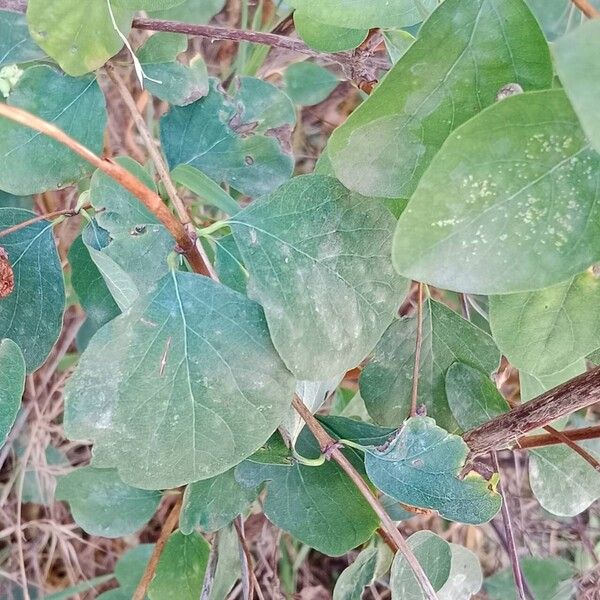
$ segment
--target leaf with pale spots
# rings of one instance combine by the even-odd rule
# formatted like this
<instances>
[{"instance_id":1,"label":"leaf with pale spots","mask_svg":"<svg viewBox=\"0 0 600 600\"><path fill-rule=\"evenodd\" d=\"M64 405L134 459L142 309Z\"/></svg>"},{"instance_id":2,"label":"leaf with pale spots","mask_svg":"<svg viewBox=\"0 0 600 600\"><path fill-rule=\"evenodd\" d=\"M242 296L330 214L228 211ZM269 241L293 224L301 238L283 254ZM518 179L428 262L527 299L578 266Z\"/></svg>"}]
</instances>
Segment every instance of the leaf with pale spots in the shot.
<instances>
[{"instance_id":1,"label":"leaf with pale spots","mask_svg":"<svg viewBox=\"0 0 600 600\"><path fill-rule=\"evenodd\" d=\"M414 191L422 175L448 135L457 127L494 102L498 90L508 83L517 82L526 90L546 89L552 82L552 67L547 45L536 21L523 0L444 0L423 24L417 39L377 86L367 100L353 112L343 125L335 130L328 145L328 152L336 175L345 186L366 196L408 198ZM371 3L360 2L361 12Z\"/></svg>"},{"instance_id":2,"label":"leaf with pale spots","mask_svg":"<svg viewBox=\"0 0 600 600\"><path fill-rule=\"evenodd\" d=\"M137 299L127 312L110 322L97 332L82 355L78 368L65 390L65 429L70 438L92 440L103 467L116 467L124 483L147 489L162 489L212 477L224 472L257 450L279 425L291 402L295 383L272 346L260 306L239 294L200 275L174 272L162 279L154 291Z\"/></svg>"},{"instance_id":3,"label":"leaf with pale spots","mask_svg":"<svg viewBox=\"0 0 600 600\"><path fill-rule=\"evenodd\" d=\"M399 219L394 239L393 262L401 274L442 288L471 293L498 294L536 290L562 282L585 270L600 258L600 156L591 149L564 92L558 89L511 96L485 110L451 134L421 180L407 207Z\"/></svg>"},{"instance_id":4,"label":"leaf with pale spots","mask_svg":"<svg viewBox=\"0 0 600 600\"><path fill-rule=\"evenodd\" d=\"M477 524L489 521L500 509L501 497L483 477L474 471L462 477L461 472L468 454L468 447L461 437L449 433L436 425L432 418L424 417L415 417L407 420L395 437L383 451L375 447L366 447L365 462L368 477L382 492L407 505L434 510L446 519L466 523Z\"/></svg>"},{"instance_id":5,"label":"leaf with pale spots","mask_svg":"<svg viewBox=\"0 0 600 600\"><path fill-rule=\"evenodd\" d=\"M239 213L230 221L234 236L250 275L247 293L263 305L274 344L290 370L301 380L328 380L356 366L373 348L393 317L406 292L408 281L394 274L390 261L391 237L395 221L390 212L377 201L352 194L333 178L317 175L309 175L295 178L270 195L255 202Z\"/></svg>"}]
</instances>

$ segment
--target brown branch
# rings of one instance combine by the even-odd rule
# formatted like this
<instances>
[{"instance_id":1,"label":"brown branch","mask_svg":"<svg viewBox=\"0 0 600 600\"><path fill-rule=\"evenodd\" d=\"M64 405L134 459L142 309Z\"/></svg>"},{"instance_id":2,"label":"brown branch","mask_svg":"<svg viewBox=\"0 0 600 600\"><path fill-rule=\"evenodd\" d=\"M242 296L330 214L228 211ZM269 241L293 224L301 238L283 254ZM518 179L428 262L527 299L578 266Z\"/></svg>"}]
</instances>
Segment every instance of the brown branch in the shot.
<instances>
[{"instance_id":1,"label":"brown branch","mask_svg":"<svg viewBox=\"0 0 600 600\"><path fill-rule=\"evenodd\" d=\"M524 436L517 439L515 449L529 449L565 443L563 439L559 439L553 434L540 434L536 435ZM574 442L579 441L600 438L600 426L593 426L589 427L568 430L560 432L564 437Z\"/></svg>"},{"instance_id":2,"label":"brown branch","mask_svg":"<svg viewBox=\"0 0 600 600\"><path fill-rule=\"evenodd\" d=\"M292 405L302 418L318 442L322 452L329 458L333 459L353 482L380 520L381 526L387 534L384 539L390 546L394 553L398 551L403 555L412 569L428 600L436 600L437 596L430 582L418 561L402 535L362 477L342 452L338 444L325 430L298 396L294 395Z\"/></svg>"},{"instance_id":3,"label":"brown branch","mask_svg":"<svg viewBox=\"0 0 600 600\"><path fill-rule=\"evenodd\" d=\"M592 6L588 0L571 0L573 5L579 9L587 18L596 18L600 17L600 12L593 6Z\"/></svg>"},{"instance_id":4,"label":"brown branch","mask_svg":"<svg viewBox=\"0 0 600 600\"><path fill-rule=\"evenodd\" d=\"M60 216L69 217L76 216L79 212L78 210L70 209L62 209L42 214L0 231L0 238L1 238L16 232L40 221L52 219ZM89 204L88 206L82 208L89 208Z\"/></svg>"},{"instance_id":5,"label":"brown branch","mask_svg":"<svg viewBox=\"0 0 600 600\"><path fill-rule=\"evenodd\" d=\"M598 472L600 472L600 462L586 450L578 444L565 435L560 431L547 424L544 428L550 435L555 437L559 441L565 444L572 450L578 454Z\"/></svg>"},{"instance_id":6,"label":"brown branch","mask_svg":"<svg viewBox=\"0 0 600 600\"><path fill-rule=\"evenodd\" d=\"M422 340L423 324L423 284L418 281L417 288L417 313L416 334L415 351L412 383L410 416L413 417L417 415L418 385L419 380L420 362Z\"/></svg>"},{"instance_id":7,"label":"brown branch","mask_svg":"<svg viewBox=\"0 0 600 600\"><path fill-rule=\"evenodd\" d=\"M0 115L24 126L35 130L65 145L93 166L102 171L117 182L136 197L141 202L155 215L172 235L181 251L185 256L194 271L208 276L209 272L196 245L196 240L189 236L184 226L170 211L158 194L151 190L132 174L124 168L109 159L102 159L61 130L55 126L26 111L0 102Z\"/></svg>"},{"instance_id":8,"label":"brown branch","mask_svg":"<svg viewBox=\"0 0 600 600\"><path fill-rule=\"evenodd\" d=\"M146 596L147 590L153 578L162 553L169 537L178 523L183 501L183 494L179 493L175 503L164 523L148 563L140 581L132 597L132 600L143 600Z\"/></svg>"},{"instance_id":9,"label":"brown branch","mask_svg":"<svg viewBox=\"0 0 600 600\"><path fill-rule=\"evenodd\" d=\"M463 437L470 449L472 456L509 446L525 434L542 427L560 418L600 401L600 366L589 371L570 380L565 383L550 390L530 401L517 407L502 415L491 420L484 424L465 433Z\"/></svg>"}]
</instances>

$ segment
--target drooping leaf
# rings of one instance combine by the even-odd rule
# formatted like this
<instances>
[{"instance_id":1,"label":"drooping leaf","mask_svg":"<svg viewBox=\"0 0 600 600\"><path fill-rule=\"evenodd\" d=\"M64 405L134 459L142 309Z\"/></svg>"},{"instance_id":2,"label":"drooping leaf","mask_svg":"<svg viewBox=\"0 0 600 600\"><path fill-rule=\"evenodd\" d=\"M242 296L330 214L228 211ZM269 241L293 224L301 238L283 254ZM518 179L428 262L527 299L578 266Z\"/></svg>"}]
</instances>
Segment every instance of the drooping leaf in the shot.
<instances>
[{"instance_id":1,"label":"drooping leaf","mask_svg":"<svg viewBox=\"0 0 600 600\"><path fill-rule=\"evenodd\" d=\"M176 56L187 48L187 40L185 36L174 38L180 34L159 33L151 36L138 52L138 57L148 78L145 82L145 86L151 94L171 104L182 106L187 105L206 95L209 90L209 81L206 65L200 56L192 60L189 66L177 61Z\"/></svg>"},{"instance_id":2,"label":"drooping leaf","mask_svg":"<svg viewBox=\"0 0 600 600\"><path fill-rule=\"evenodd\" d=\"M178 272L163 277L153 292L139 298L127 312L107 324L92 339L65 391L65 429L71 438L93 440L102 457L102 466L114 466L126 483L147 489L162 489L216 476L240 462L263 444L280 423L291 401L294 385L293 380L273 348L260 307L243 296L201 276Z\"/></svg>"},{"instance_id":3,"label":"drooping leaf","mask_svg":"<svg viewBox=\"0 0 600 600\"><path fill-rule=\"evenodd\" d=\"M101 152L106 121L106 114L104 97L95 79L90 77L70 78L49 65L35 65L26 69L8 98L7 104L26 110L58 127L97 154ZM0 188L17 195L33 194L63 187L80 179L92 170L88 163L76 155L64 145L30 129L6 119L0 119Z\"/></svg>"},{"instance_id":4,"label":"drooping leaf","mask_svg":"<svg viewBox=\"0 0 600 600\"><path fill-rule=\"evenodd\" d=\"M245 485L255 486L267 480L267 494L263 509L267 518L280 528L288 532L301 541L327 555L339 556L369 539L379 524L376 516L356 487L340 467L332 461L317 467L302 465L290 458L284 463L255 462L253 456L236 467L236 478ZM317 456L319 452L314 441L307 443L303 435L297 443L297 450L309 458Z\"/></svg>"},{"instance_id":5,"label":"drooping leaf","mask_svg":"<svg viewBox=\"0 0 600 600\"><path fill-rule=\"evenodd\" d=\"M547 45L536 21L522 0L451 0L441 3L421 29L417 40L394 66L366 101L333 134L328 147L335 173L344 185L367 196L409 197L415 189L420 178L450 132L486 107L493 103L500 88L509 83L518 83L526 90L544 89L551 85L552 68ZM357 2L357 7L364 11L365 2ZM428 209L432 209L430 201L422 201ZM435 210L429 212L437 220Z\"/></svg>"},{"instance_id":6,"label":"drooping leaf","mask_svg":"<svg viewBox=\"0 0 600 600\"><path fill-rule=\"evenodd\" d=\"M560 370L575 359L583 357L600 346L600 280L590 272L586 272L563 283L535 292L490 297L490 322L494 338L500 349L514 367L535 374L549 374Z\"/></svg>"},{"instance_id":7,"label":"drooping leaf","mask_svg":"<svg viewBox=\"0 0 600 600\"><path fill-rule=\"evenodd\" d=\"M453 432L459 428L450 410L446 396L445 379L448 368L455 362L463 362L489 375L499 366L500 354L490 336L442 304L428 299L423 306L423 330L418 387L418 403L425 405L428 415L434 418L439 425ZM363 370L359 381L361 393L370 416L379 424L398 427L410 412L414 358L416 346L416 318L405 318L394 322L388 329L376 347L370 361Z\"/></svg>"},{"instance_id":8,"label":"drooping leaf","mask_svg":"<svg viewBox=\"0 0 600 600\"><path fill-rule=\"evenodd\" d=\"M71 268L71 283L82 307L85 311L92 331L96 331L100 327L120 314L120 310L95 263L91 258L90 253L80 235L72 244L68 255Z\"/></svg>"},{"instance_id":9,"label":"drooping leaf","mask_svg":"<svg viewBox=\"0 0 600 600\"><path fill-rule=\"evenodd\" d=\"M490 377L481 371L461 362L456 362L446 372L445 387L448 403L454 417L463 431L467 431L480 425L509 410L510 406L500 393Z\"/></svg>"},{"instance_id":10,"label":"drooping leaf","mask_svg":"<svg viewBox=\"0 0 600 600\"><path fill-rule=\"evenodd\" d=\"M292 104L285 94L267 82L249 77L241 77L238 91L231 97L225 96L213 79L207 96L184 107L173 107L161 120L161 141L171 169L181 165L190 165L202 171L219 183L225 181L240 192L253 196L259 196L272 190L288 179L292 173L293 161L288 147L291 130L295 122L295 112Z\"/></svg>"},{"instance_id":11,"label":"drooping leaf","mask_svg":"<svg viewBox=\"0 0 600 600\"><path fill-rule=\"evenodd\" d=\"M215 267L221 283L245 295L246 293L248 274L233 235L227 235L219 238L213 238L215 249Z\"/></svg>"},{"instance_id":12,"label":"drooping leaf","mask_svg":"<svg viewBox=\"0 0 600 600\"><path fill-rule=\"evenodd\" d=\"M46 221L40 221L0 238L0 245L4 248L13 271L15 284L12 292L7 296L0 299L0 338L10 338L20 346L28 372L32 372L44 362L60 333L65 300L65 292L61 265L52 234L52 224ZM0 208L0 231L28 220L36 216L31 211L12 208Z\"/></svg>"},{"instance_id":13,"label":"drooping leaf","mask_svg":"<svg viewBox=\"0 0 600 600\"><path fill-rule=\"evenodd\" d=\"M312 18L308 12L294 11L293 19L295 28L298 34L307 45L316 50L323 52L336 52L353 49L360 45L364 40L368 33L368 29L363 28L355 29L335 26L335 24L321 22Z\"/></svg>"},{"instance_id":14,"label":"drooping leaf","mask_svg":"<svg viewBox=\"0 0 600 600\"><path fill-rule=\"evenodd\" d=\"M85 531L91 535L112 538L119 537L133 533L145 525L156 511L161 498L161 492L138 489L123 483L114 469L100 469L90 466L77 469L59 478L56 490L56 499L68 502L75 522Z\"/></svg>"},{"instance_id":15,"label":"drooping leaf","mask_svg":"<svg viewBox=\"0 0 600 600\"><path fill-rule=\"evenodd\" d=\"M30 36L25 16L19 13L0 10L0 66L27 62L43 58L46 54L33 41Z\"/></svg>"},{"instance_id":16,"label":"drooping leaf","mask_svg":"<svg viewBox=\"0 0 600 600\"><path fill-rule=\"evenodd\" d=\"M430 531L418 531L409 537L407 542L431 583L435 591L439 590L447 581L451 572L452 554L450 544L442 538ZM392 565L390 579L390 586L392 593L392 600L425 600L426 597L412 569L401 552L397 552Z\"/></svg>"},{"instance_id":17,"label":"drooping leaf","mask_svg":"<svg viewBox=\"0 0 600 600\"><path fill-rule=\"evenodd\" d=\"M291 0L289 3L296 8L297 12L305 14L314 20L335 25L339 27L367 29L375 27L407 27L421 22L436 5L436 0L371 0L367 3L356 0Z\"/></svg>"},{"instance_id":18,"label":"drooping leaf","mask_svg":"<svg viewBox=\"0 0 600 600\"><path fill-rule=\"evenodd\" d=\"M354 418L349 418L345 416L318 415L317 418L328 432L337 438L342 439L349 440L363 446L367 446L371 445L375 446L382 445L395 433L396 429L392 428L382 427Z\"/></svg>"},{"instance_id":19,"label":"drooping leaf","mask_svg":"<svg viewBox=\"0 0 600 600\"><path fill-rule=\"evenodd\" d=\"M166 10L151 11L149 16L156 19L180 21L197 24L208 23L212 17L221 11L225 4L226 0L203 0L199 3L198 0L184 0L184 2Z\"/></svg>"},{"instance_id":20,"label":"drooping leaf","mask_svg":"<svg viewBox=\"0 0 600 600\"><path fill-rule=\"evenodd\" d=\"M549 3L547 0L525 0L540 24L549 41L553 41L570 31L579 27L586 19L583 13L571 0L557 0ZM597 9L600 9L600 0L589 0L589 4L593 6Z\"/></svg>"},{"instance_id":21,"label":"drooping leaf","mask_svg":"<svg viewBox=\"0 0 600 600\"><path fill-rule=\"evenodd\" d=\"M237 516L243 512L256 497L256 490L242 486L235 480L233 468L213 478L191 483L186 487L180 519L180 528L183 534L189 535L197 527L206 532L211 533L221 529L227 525Z\"/></svg>"},{"instance_id":22,"label":"drooping leaf","mask_svg":"<svg viewBox=\"0 0 600 600\"><path fill-rule=\"evenodd\" d=\"M27 6L27 19L31 35L37 44L54 59L67 74L77 77L98 69L121 49L123 42L113 24L108 2L100 0L62 0L58 2L48 2L44 0L31 0ZM123 35L128 35L131 25L133 11L119 7L114 1L110 4L116 25Z\"/></svg>"},{"instance_id":23,"label":"drooping leaf","mask_svg":"<svg viewBox=\"0 0 600 600\"><path fill-rule=\"evenodd\" d=\"M304 61L290 65L285 71L283 80L285 85L286 92L296 104L307 106L311 106L319 103L326 99L329 95L338 85L338 80L335 75L323 67L311 62Z\"/></svg>"},{"instance_id":24,"label":"drooping leaf","mask_svg":"<svg viewBox=\"0 0 600 600\"><path fill-rule=\"evenodd\" d=\"M353 600L361 598L364 588L372 583L374 579L375 571L377 565L378 551L376 547L371 547L362 551L346 569L341 574L336 582L333 594L333 600Z\"/></svg>"},{"instance_id":25,"label":"drooping leaf","mask_svg":"<svg viewBox=\"0 0 600 600\"><path fill-rule=\"evenodd\" d=\"M477 524L489 521L500 510L501 498L488 481L476 472L471 472L461 479L460 474L468 454L468 448L461 437L449 433L436 425L432 418L425 417L414 417L407 420L396 436L383 451L373 447L366 448L365 465L370 480L384 493L407 505L436 510L445 519L461 522Z\"/></svg>"},{"instance_id":26,"label":"drooping leaf","mask_svg":"<svg viewBox=\"0 0 600 600\"><path fill-rule=\"evenodd\" d=\"M185 535L178 531L170 535L157 566L155 575L148 589L148 596L150 600L198 600L201 590L210 550L210 546L202 536L196 533Z\"/></svg>"},{"instance_id":27,"label":"drooping leaf","mask_svg":"<svg viewBox=\"0 0 600 600\"><path fill-rule=\"evenodd\" d=\"M561 89L513 95L487 109L452 133L431 164L399 220L394 240L393 261L398 271L406 276L443 288L472 293L499 294L536 290L559 283L583 271L600 258L600 210L598 206L600 158L589 146L566 96Z\"/></svg>"},{"instance_id":28,"label":"drooping leaf","mask_svg":"<svg viewBox=\"0 0 600 600\"><path fill-rule=\"evenodd\" d=\"M120 585L119 588L104 593L99 596L97 600L130 600L139 582L142 577L153 550L154 544L140 544L125 552L118 560L115 569L115 575Z\"/></svg>"},{"instance_id":29,"label":"drooping leaf","mask_svg":"<svg viewBox=\"0 0 600 600\"><path fill-rule=\"evenodd\" d=\"M25 363L21 352L16 343L9 339L2 339L0 342L0 448L3 446L17 416L21 403L21 398L24 390L25 380Z\"/></svg>"},{"instance_id":30,"label":"drooping leaf","mask_svg":"<svg viewBox=\"0 0 600 600\"><path fill-rule=\"evenodd\" d=\"M559 39L553 46L557 72L585 133L596 151L600 151L600 127L598 120L594 118L595 100L600 92L600 62L599 58L600 46L600 23L591 20L567 35Z\"/></svg>"},{"instance_id":31,"label":"drooping leaf","mask_svg":"<svg viewBox=\"0 0 600 600\"><path fill-rule=\"evenodd\" d=\"M219 600L226 598L241 574L240 547L237 533L233 525L220 530L216 535L218 540L212 543L217 545L218 558L209 600Z\"/></svg>"},{"instance_id":32,"label":"drooping leaf","mask_svg":"<svg viewBox=\"0 0 600 600\"><path fill-rule=\"evenodd\" d=\"M138 199L112 179L100 171L95 171L90 186L90 200L97 212L96 218L98 225L106 231L108 235L104 242L93 247L85 237L91 256L104 278L119 307L124 311L140 293L144 293L168 272L167 257L174 249L174 241L164 226ZM135 161L127 157L121 157L115 160L131 172L149 188L155 191L155 185L149 174Z\"/></svg>"},{"instance_id":33,"label":"drooping leaf","mask_svg":"<svg viewBox=\"0 0 600 600\"><path fill-rule=\"evenodd\" d=\"M407 289L407 281L394 275L389 259L390 234L395 222L392 215L377 201L352 194L332 178L314 175L297 177L270 195L252 203L231 220L233 233L250 275L248 293L263 305L274 344L291 371L301 380L326 380L356 366L374 346L390 322Z\"/></svg>"},{"instance_id":34,"label":"drooping leaf","mask_svg":"<svg viewBox=\"0 0 600 600\"><path fill-rule=\"evenodd\" d=\"M572 600L576 588L572 579L574 575L574 568L572 564L561 558L548 558L524 557L519 560L525 580L536 598L554 600ZM512 569L509 567L498 572L485 580L484 588L491 600L517 600L517 596Z\"/></svg>"}]
</instances>

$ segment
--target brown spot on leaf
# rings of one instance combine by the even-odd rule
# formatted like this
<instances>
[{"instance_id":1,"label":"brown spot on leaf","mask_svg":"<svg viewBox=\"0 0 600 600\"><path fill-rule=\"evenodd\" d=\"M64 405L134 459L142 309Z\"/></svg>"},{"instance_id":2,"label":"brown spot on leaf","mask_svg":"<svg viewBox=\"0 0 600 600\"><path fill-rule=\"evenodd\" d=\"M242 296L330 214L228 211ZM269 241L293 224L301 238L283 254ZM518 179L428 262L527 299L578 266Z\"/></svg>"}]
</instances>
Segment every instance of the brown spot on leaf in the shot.
<instances>
[{"instance_id":1,"label":"brown spot on leaf","mask_svg":"<svg viewBox=\"0 0 600 600\"><path fill-rule=\"evenodd\" d=\"M4 248L0 247L0 299L6 298L8 296L14 291L14 275L12 267L9 261L9 257Z\"/></svg>"},{"instance_id":2,"label":"brown spot on leaf","mask_svg":"<svg viewBox=\"0 0 600 600\"><path fill-rule=\"evenodd\" d=\"M266 136L274 137L279 143L283 152L292 155L292 135L293 129L290 124L284 124L278 127L269 129L265 132Z\"/></svg>"}]
</instances>

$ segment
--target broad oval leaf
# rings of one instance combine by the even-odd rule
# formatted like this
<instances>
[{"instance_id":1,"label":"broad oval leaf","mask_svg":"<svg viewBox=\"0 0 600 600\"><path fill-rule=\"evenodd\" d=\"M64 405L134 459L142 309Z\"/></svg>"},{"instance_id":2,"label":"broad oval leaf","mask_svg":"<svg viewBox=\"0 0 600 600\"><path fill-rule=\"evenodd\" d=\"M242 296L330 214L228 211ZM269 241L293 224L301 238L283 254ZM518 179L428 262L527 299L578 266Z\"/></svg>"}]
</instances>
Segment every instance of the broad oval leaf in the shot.
<instances>
[{"instance_id":1,"label":"broad oval leaf","mask_svg":"<svg viewBox=\"0 0 600 600\"><path fill-rule=\"evenodd\" d=\"M199 600L210 551L210 546L202 536L196 533L186 535L177 531L169 537L160 558L155 574L148 589L148 596L150 600Z\"/></svg>"},{"instance_id":2,"label":"broad oval leaf","mask_svg":"<svg viewBox=\"0 0 600 600\"><path fill-rule=\"evenodd\" d=\"M154 291L138 299L127 312L107 324L93 337L65 391L65 431L73 439L92 439L102 457L102 466L115 466L124 482L146 489L162 489L212 477L224 472L251 454L265 442L280 423L290 404L294 388L294 381L273 348L260 306L245 297L204 277L189 273L173 272L161 280Z\"/></svg>"},{"instance_id":3,"label":"broad oval leaf","mask_svg":"<svg viewBox=\"0 0 600 600\"><path fill-rule=\"evenodd\" d=\"M164 10L152 11L149 16L156 19L179 21L190 23L199 24L207 23L211 20L213 16L220 12L224 7L226 0L203 0L199 3L198 0L184 0L184 2L176 5L169 9Z\"/></svg>"},{"instance_id":4,"label":"broad oval leaf","mask_svg":"<svg viewBox=\"0 0 600 600\"><path fill-rule=\"evenodd\" d=\"M468 454L468 447L461 437L449 433L436 425L432 418L425 417L415 417L407 420L398 433L384 450L367 446L365 456L366 471L371 481L384 493L407 505L436 510L443 517L449 520L475 524L489 521L500 509L501 497L483 477L474 471L460 479L460 474Z\"/></svg>"},{"instance_id":5,"label":"broad oval leaf","mask_svg":"<svg viewBox=\"0 0 600 600\"><path fill-rule=\"evenodd\" d=\"M119 558L115 567L115 576L120 585L117 589L111 590L100 595L97 600L130 600L134 593L138 584L144 573L153 550L154 544L140 544L128 550Z\"/></svg>"},{"instance_id":6,"label":"broad oval leaf","mask_svg":"<svg viewBox=\"0 0 600 600\"><path fill-rule=\"evenodd\" d=\"M408 198L415 189L420 178L450 132L494 102L497 93L505 84L517 82L526 90L549 88L552 78L552 68L547 45L537 23L523 0L447 0L440 4L421 29L417 40L394 66L366 101L333 134L327 147L336 175L344 185L367 196ZM364 11L364 2L360 2L360 9Z\"/></svg>"},{"instance_id":7,"label":"broad oval leaf","mask_svg":"<svg viewBox=\"0 0 600 600\"><path fill-rule=\"evenodd\" d=\"M95 79L91 77L70 78L49 65L35 65L26 69L7 101L9 105L26 110L58 127L97 154L101 152L106 121L106 113L104 97ZM92 170L89 164L62 144L29 128L17 124L7 119L0 119L0 188L17 195L33 194L63 187L82 178Z\"/></svg>"},{"instance_id":8,"label":"broad oval leaf","mask_svg":"<svg viewBox=\"0 0 600 600\"><path fill-rule=\"evenodd\" d=\"M249 77L241 77L238 91L229 98L212 79L208 95L186 106L172 108L161 120L161 142L171 169L181 165L190 165L202 171L219 183L225 181L240 192L252 196L258 196L271 191L289 178L293 168L293 158L290 153L289 136L295 121L295 112L292 104L285 94L267 82Z\"/></svg>"},{"instance_id":9,"label":"broad oval leaf","mask_svg":"<svg viewBox=\"0 0 600 600\"><path fill-rule=\"evenodd\" d=\"M452 557L450 573L446 582L438 592L438 600L468 600L481 589L483 581L483 576L480 563L476 555L471 551L464 547L450 542Z\"/></svg>"},{"instance_id":10,"label":"broad oval leaf","mask_svg":"<svg viewBox=\"0 0 600 600\"><path fill-rule=\"evenodd\" d=\"M512 96L487 109L452 133L432 162L398 222L393 249L393 264L401 274L442 288L471 293L500 294L535 290L559 283L583 271L600 258L600 206L599 199L600 157L589 146L564 91L556 89Z\"/></svg>"},{"instance_id":11,"label":"broad oval leaf","mask_svg":"<svg viewBox=\"0 0 600 600\"><path fill-rule=\"evenodd\" d=\"M110 5L107 0L63 0L52 2L44 0L30 0L27 6L27 19L31 34L36 43L54 59L67 74L75 77L83 75L99 68L122 48L123 42L113 24L109 6L111 6L116 26L123 35L127 35L130 29L133 12L129 10ZM89 125L88 119L79 115L85 124Z\"/></svg>"},{"instance_id":12,"label":"broad oval leaf","mask_svg":"<svg viewBox=\"0 0 600 600\"><path fill-rule=\"evenodd\" d=\"M600 279L591 272L586 272L561 284L533 292L490 297L490 323L495 341L513 366L529 373L542 375L557 372L576 359L584 357L600 346Z\"/></svg>"},{"instance_id":13,"label":"broad oval leaf","mask_svg":"<svg viewBox=\"0 0 600 600\"><path fill-rule=\"evenodd\" d=\"M235 478L233 468L224 473L212 478L189 484L185 489L182 508L179 522L181 531L188 536L197 527L209 534L223 528L246 509L257 496L257 490L240 485Z\"/></svg>"},{"instance_id":14,"label":"broad oval leaf","mask_svg":"<svg viewBox=\"0 0 600 600\"><path fill-rule=\"evenodd\" d=\"M445 386L448 403L454 417L463 431L468 431L508 411L510 406L500 393L490 377L481 371L461 362L456 362L446 372Z\"/></svg>"},{"instance_id":15,"label":"broad oval leaf","mask_svg":"<svg viewBox=\"0 0 600 600\"><path fill-rule=\"evenodd\" d=\"M44 362L60 333L65 301L65 292L61 264L52 234L52 224L47 221L40 221L0 238L0 244L5 250L14 273L15 287L11 293L0 300L0 338L9 338L16 342L22 351L28 373L32 372ZM35 214L27 210L11 208L0 208L0 231L33 218Z\"/></svg>"},{"instance_id":16,"label":"broad oval leaf","mask_svg":"<svg viewBox=\"0 0 600 600\"><path fill-rule=\"evenodd\" d=\"M25 363L21 352L16 343L9 339L1 339L0 344L0 448L3 446L17 416L21 403L25 382Z\"/></svg>"},{"instance_id":17,"label":"broad oval leaf","mask_svg":"<svg viewBox=\"0 0 600 600\"><path fill-rule=\"evenodd\" d=\"M389 257L391 233L395 222L390 212L377 201L352 194L331 177L308 175L295 178L270 195L252 203L230 221L234 236L250 275L248 294L261 303L265 311L274 345L291 371L301 380L328 380L356 366L374 346L392 319L407 290L408 282L394 274Z\"/></svg>"},{"instance_id":18,"label":"broad oval leaf","mask_svg":"<svg viewBox=\"0 0 600 600\"><path fill-rule=\"evenodd\" d=\"M59 478L56 490L56 499L68 502L75 522L85 531L91 535L113 538L131 534L144 526L154 514L161 499L161 492L138 489L123 483L114 469L100 469L90 466L77 469Z\"/></svg>"},{"instance_id":19,"label":"broad oval leaf","mask_svg":"<svg viewBox=\"0 0 600 600\"><path fill-rule=\"evenodd\" d=\"M457 361L465 363L488 375L498 368L500 360L500 353L489 335L442 304L428 298L423 306L423 333L419 366L418 403L426 406L428 416L433 417L439 425L452 432L458 431L459 427L448 403L445 380L447 371L452 364ZM411 402L417 324L415 318L403 318L392 323L374 349L371 359L362 371L359 382L361 394L370 416L379 424L398 427L409 415Z\"/></svg>"},{"instance_id":20,"label":"broad oval leaf","mask_svg":"<svg viewBox=\"0 0 600 600\"><path fill-rule=\"evenodd\" d=\"M295 28L298 34L307 45L321 52L336 52L353 49L360 45L364 40L368 34L368 29L363 28L355 29L351 28L339 27L334 24L321 22L311 17L309 13L295 10L293 16Z\"/></svg>"},{"instance_id":21,"label":"broad oval leaf","mask_svg":"<svg viewBox=\"0 0 600 600\"><path fill-rule=\"evenodd\" d=\"M378 555L378 549L373 547L363 550L345 570L340 575L336 582L333 594L333 600L353 600L362 598L362 594L365 587L369 585L374 581Z\"/></svg>"},{"instance_id":22,"label":"broad oval leaf","mask_svg":"<svg viewBox=\"0 0 600 600\"><path fill-rule=\"evenodd\" d=\"M26 20L24 15L14 12L0 10L0 67L6 65L29 62L35 60L45 57L45 52L38 46L33 41L30 36Z\"/></svg>"},{"instance_id":23,"label":"broad oval leaf","mask_svg":"<svg viewBox=\"0 0 600 600\"><path fill-rule=\"evenodd\" d=\"M338 78L328 70L317 64L305 61L289 65L285 71L283 80L285 85L286 92L295 103L300 105L309 106L317 104L325 100L338 85Z\"/></svg>"},{"instance_id":24,"label":"broad oval leaf","mask_svg":"<svg viewBox=\"0 0 600 600\"><path fill-rule=\"evenodd\" d=\"M452 554L450 544L434 533L429 531L418 531L409 537L407 542L431 583L432 587L437 591L446 583L451 572ZM427 597L421 587L411 567L402 553L398 552L393 560L390 577L390 586L392 593L392 600L426 600Z\"/></svg>"},{"instance_id":25,"label":"broad oval leaf","mask_svg":"<svg viewBox=\"0 0 600 600\"><path fill-rule=\"evenodd\" d=\"M595 19L584 24L571 33L559 39L553 46L554 54L558 76L579 118L583 129L595 150L600 152L600 125L594 117L594 113L597 106L595 102L600 92L600 62L599 58L600 48L600 24Z\"/></svg>"}]
</instances>

